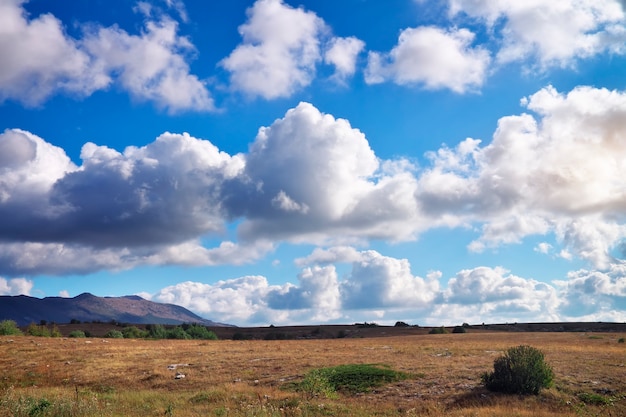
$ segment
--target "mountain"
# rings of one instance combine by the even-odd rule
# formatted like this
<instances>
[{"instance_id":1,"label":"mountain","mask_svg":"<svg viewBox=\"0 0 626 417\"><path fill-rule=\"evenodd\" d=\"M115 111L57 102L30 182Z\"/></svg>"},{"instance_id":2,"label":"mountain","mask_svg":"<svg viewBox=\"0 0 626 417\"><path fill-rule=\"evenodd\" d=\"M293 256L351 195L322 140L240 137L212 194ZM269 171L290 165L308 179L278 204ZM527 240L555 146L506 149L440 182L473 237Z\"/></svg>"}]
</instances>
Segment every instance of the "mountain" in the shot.
<instances>
[{"instance_id":1,"label":"mountain","mask_svg":"<svg viewBox=\"0 0 626 417\"><path fill-rule=\"evenodd\" d=\"M98 297L88 293L84 293L72 298L53 297L37 298L23 295L17 296L0 296L0 320L14 320L18 325L23 326L32 323L39 323L43 320L60 324L78 320L82 322L108 322L113 321L132 324L173 324L196 323L208 326L228 326L205 319L178 305L158 303L146 300L138 296L108 297Z\"/></svg>"}]
</instances>

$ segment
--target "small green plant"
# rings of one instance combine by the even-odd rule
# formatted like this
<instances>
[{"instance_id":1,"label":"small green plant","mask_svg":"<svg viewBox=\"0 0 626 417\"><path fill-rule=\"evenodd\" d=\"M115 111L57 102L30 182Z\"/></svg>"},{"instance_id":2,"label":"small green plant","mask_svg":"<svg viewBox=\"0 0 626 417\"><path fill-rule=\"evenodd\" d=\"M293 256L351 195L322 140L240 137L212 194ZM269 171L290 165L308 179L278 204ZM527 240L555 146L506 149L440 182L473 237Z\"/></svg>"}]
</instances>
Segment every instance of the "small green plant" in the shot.
<instances>
[{"instance_id":1,"label":"small green plant","mask_svg":"<svg viewBox=\"0 0 626 417\"><path fill-rule=\"evenodd\" d=\"M488 390L500 392L522 394L526 395L531 394L537 395L541 389L550 387L553 381L554 375L550 366L545 362L543 353L539 350L533 347L525 345L509 348L505 354L494 361L494 371L491 373L486 373L482 375L482 380Z\"/></svg>"},{"instance_id":2,"label":"small green plant","mask_svg":"<svg viewBox=\"0 0 626 417\"><path fill-rule=\"evenodd\" d=\"M619 338L617 342L620 343L625 343L626 339L623 337L621 338Z\"/></svg>"},{"instance_id":3,"label":"small green plant","mask_svg":"<svg viewBox=\"0 0 626 417\"><path fill-rule=\"evenodd\" d=\"M594 405L598 406L609 405L612 403L612 399L599 394L595 393L582 392L577 395L580 400L584 403L588 405Z\"/></svg>"},{"instance_id":4,"label":"small green plant","mask_svg":"<svg viewBox=\"0 0 626 417\"><path fill-rule=\"evenodd\" d=\"M81 330L75 330L71 332L70 331L69 336L71 338L85 338L86 336L85 332Z\"/></svg>"},{"instance_id":5,"label":"small green plant","mask_svg":"<svg viewBox=\"0 0 626 417\"><path fill-rule=\"evenodd\" d=\"M467 331L466 327L460 326L455 326L453 329L452 333L466 333Z\"/></svg>"},{"instance_id":6,"label":"small green plant","mask_svg":"<svg viewBox=\"0 0 626 417\"><path fill-rule=\"evenodd\" d=\"M42 416L46 414L46 410L52 405L47 399L44 398L33 404L28 413L29 417L31 417Z\"/></svg>"},{"instance_id":7,"label":"small green plant","mask_svg":"<svg viewBox=\"0 0 626 417\"><path fill-rule=\"evenodd\" d=\"M18 327L15 321L11 320L2 320L4 321L0 321L0 335L22 335L21 331Z\"/></svg>"}]
</instances>

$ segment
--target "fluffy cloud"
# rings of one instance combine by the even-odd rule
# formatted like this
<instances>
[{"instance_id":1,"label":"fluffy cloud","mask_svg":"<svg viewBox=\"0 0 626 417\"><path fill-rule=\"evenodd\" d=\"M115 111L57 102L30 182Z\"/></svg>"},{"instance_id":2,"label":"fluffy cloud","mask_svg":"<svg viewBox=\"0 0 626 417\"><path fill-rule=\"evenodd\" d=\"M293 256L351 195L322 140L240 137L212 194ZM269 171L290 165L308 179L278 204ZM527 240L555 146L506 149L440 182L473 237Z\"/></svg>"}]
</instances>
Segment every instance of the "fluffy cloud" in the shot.
<instances>
[{"instance_id":1,"label":"fluffy cloud","mask_svg":"<svg viewBox=\"0 0 626 417\"><path fill-rule=\"evenodd\" d=\"M214 320L242 325L334 322L369 321L373 318L392 323L400 317L409 317L412 322L431 325L490 322L508 322L536 320L557 321L566 316L570 304L581 290L589 295L588 304L597 293L617 299L610 305L617 309L624 302L625 290L623 279L583 271L571 276L569 281L552 285L513 275L503 268L478 267L460 271L443 286L441 272L432 272L425 278L412 275L408 261L382 255L375 251L354 251L358 258L350 262L352 270L340 279L334 265L316 265L304 266L296 284L288 283L278 286L270 286L265 277L245 277L221 281L213 285L188 282L165 288L152 298L159 301L179 304ZM346 252L345 248L329 248L327 253Z\"/></svg>"},{"instance_id":2,"label":"fluffy cloud","mask_svg":"<svg viewBox=\"0 0 626 417\"><path fill-rule=\"evenodd\" d=\"M472 47L475 35L467 29L456 29L446 30L436 27L417 27L403 30L399 36L398 43L389 53L383 54L376 52L369 52L368 63L365 73L366 82L371 84L383 82L389 80L401 85L414 84L423 86L428 89L450 89L458 93L463 93L469 90L477 89L483 84L490 61L490 57L488 51L480 47Z\"/></svg>"},{"instance_id":3,"label":"fluffy cloud","mask_svg":"<svg viewBox=\"0 0 626 417\"><path fill-rule=\"evenodd\" d=\"M158 106L168 109L172 112L187 110L209 111L214 109L213 100L205 86L196 76L189 73L189 66L185 59L186 54L195 49L188 39L177 35L177 23L167 18L160 21L148 21L144 32L140 35L131 35L118 27L100 28L86 35L82 42L83 47L93 58L93 66L99 69L110 83L115 76L117 82L135 98L141 101L154 101Z\"/></svg>"},{"instance_id":4,"label":"fluffy cloud","mask_svg":"<svg viewBox=\"0 0 626 417\"><path fill-rule=\"evenodd\" d=\"M626 134L626 93L581 86L564 95L550 86L521 101L532 112L500 119L491 142L483 147L478 139L467 139L453 148L444 147L427 155L431 162L420 171L405 160L383 161L377 158L364 135L347 121L323 113L308 103L301 103L269 126L261 128L247 154L227 155L209 142L183 134L165 133L148 145L119 151L87 142L81 153L82 166L74 166L64 151L25 131L7 130L0 137L0 233L2 237L2 273L36 272L45 259L77 260L68 270L84 271L80 264L97 268L127 268L142 264L208 265L245 262L263 257L282 241L332 245L333 249L311 253L309 260L331 263L341 259L361 259L352 251L335 247L378 239L393 241L410 240L428 228L470 226L480 230L480 236L468 247L474 251L522 241L528 235L553 234L561 247L554 251L564 258L580 257L601 270L616 262L613 251L626 234L623 215L626 197L622 174L625 170L626 148L621 138ZM199 242L205 236L222 238L230 225L237 226L235 238L209 249ZM48 262L53 273L62 273L60 262Z\"/></svg>"},{"instance_id":5,"label":"fluffy cloud","mask_svg":"<svg viewBox=\"0 0 626 417\"><path fill-rule=\"evenodd\" d=\"M230 280L220 281L212 285L195 282L185 282L164 288L151 298L155 301L178 304L207 317L214 317L214 320L226 323L235 323L246 322L252 324L267 324L273 317L267 315L267 306L266 297L269 292L278 288L277 286L270 286L265 277L255 276L247 276Z\"/></svg>"},{"instance_id":6,"label":"fluffy cloud","mask_svg":"<svg viewBox=\"0 0 626 417\"><path fill-rule=\"evenodd\" d=\"M439 292L438 274L432 274L426 279L411 275L409 261L384 256L374 251L357 252L359 259L352 263L352 273L340 280L333 265L322 266L316 265L304 267L298 277L298 285L287 283L281 286L270 286L265 277L245 277L221 281L213 285L188 282L165 288L151 298L158 301L180 304L198 313L219 321L252 324L278 323L283 324L307 321L326 322L340 319L344 320L364 314L369 317L378 310L387 309L394 311L410 310L419 311L428 308Z\"/></svg>"},{"instance_id":7,"label":"fluffy cloud","mask_svg":"<svg viewBox=\"0 0 626 417\"><path fill-rule=\"evenodd\" d=\"M444 148L430 155L432 167L423 172L419 179L419 198L423 209L429 213L440 213L442 217L449 215L449 224L453 225L471 221L482 222L482 235L470 248L478 250L503 243L519 242L524 236L553 232L565 249L603 269L613 262L608 252L626 235L622 216L626 193L622 178L626 149L621 138L626 134L626 95L619 92L580 86L567 94L561 94L550 86L521 101L538 116L526 114L501 118L491 143L481 148L479 141L468 139L453 149Z\"/></svg>"},{"instance_id":8,"label":"fluffy cloud","mask_svg":"<svg viewBox=\"0 0 626 417\"><path fill-rule=\"evenodd\" d=\"M485 22L490 31L501 40L501 46L496 58L501 63L524 60L530 58L536 60L541 68L552 66L570 67L577 58L586 58L607 51L620 54L625 52L626 31L624 11L619 1L613 0L602 1L586 0L563 0L546 2L541 0L524 1L494 0L450 0L450 14L454 16L462 13Z\"/></svg>"},{"instance_id":9,"label":"fluffy cloud","mask_svg":"<svg viewBox=\"0 0 626 417\"><path fill-rule=\"evenodd\" d=\"M557 282L561 288L565 302L563 309L564 313L570 320L577 317L582 317L586 320L605 320L626 321L626 315L624 311L626 307L626 265L620 263L611 265L605 272L589 270L582 270L570 272L566 280Z\"/></svg>"},{"instance_id":10,"label":"fluffy cloud","mask_svg":"<svg viewBox=\"0 0 626 417\"><path fill-rule=\"evenodd\" d=\"M332 38L324 55L324 62L334 65L336 69L334 77L338 82L345 82L346 77L350 77L355 73L356 67L356 62L358 55L365 47L365 43L361 40L355 37L341 38Z\"/></svg>"},{"instance_id":11,"label":"fluffy cloud","mask_svg":"<svg viewBox=\"0 0 626 417\"><path fill-rule=\"evenodd\" d=\"M81 50L76 41L66 35L60 21L50 14L45 14L31 20L27 19L26 14L21 5L25 0L3 0L0 4L0 54L3 58L0 67L0 100L14 99L29 105L36 105L58 90L79 95L87 95L107 85L107 80L91 68L89 55Z\"/></svg>"},{"instance_id":12,"label":"fluffy cloud","mask_svg":"<svg viewBox=\"0 0 626 417\"><path fill-rule=\"evenodd\" d=\"M244 240L255 240L259 238L314 242L345 240L352 241L364 238L376 237L396 239L410 239L421 224L416 217L417 209L414 197L415 181L410 171L385 172L386 164L381 164L361 132L351 127L348 121L324 114L308 103L301 103L296 108L289 110L283 119L276 120L271 126L261 128L246 158L245 177L232 186L226 201L231 215L245 217L238 231Z\"/></svg>"},{"instance_id":13,"label":"fluffy cloud","mask_svg":"<svg viewBox=\"0 0 626 417\"><path fill-rule=\"evenodd\" d=\"M7 279L0 277L0 295L8 295L12 296L17 295L29 295L33 287L33 282L24 278L19 278Z\"/></svg>"},{"instance_id":14,"label":"fluffy cloud","mask_svg":"<svg viewBox=\"0 0 626 417\"><path fill-rule=\"evenodd\" d=\"M260 96L267 99L288 96L296 90L310 84L315 74L315 68L321 57L319 35L327 30L323 21L312 12L308 12L300 8L293 8L285 4L280 0L259 0L247 11L248 21L238 28L244 41L226 58L221 62L222 66L231 73L231 84L233 88L254 96Z\"/></svg>"},{"instance_id":15,"label":"fluffy cloud","mask_svg":"<svg viewBox=\"0 0 626 417\"><path fill-rule=\"evenodd\" d=\"M178 35L176 23L168 18L147 21L145 29L140 35L132 35L117 27L104 28L95 26L84 26L84 39L73 39L65 33L62 23L51 14L45 14L33 19L28 18L22 6L23 0L5 0L0 3L0 51L4 61L0 67L0 100L13 99L28 105L38 105L55 93L67 93L82 97L116 84L129 92L134 99L151 101L172 112L187 110L211 111L214 107L213 101L204 84L194 75L190 74L186 58L193 49L189 40Z\"/></svg>"}]
</instances>

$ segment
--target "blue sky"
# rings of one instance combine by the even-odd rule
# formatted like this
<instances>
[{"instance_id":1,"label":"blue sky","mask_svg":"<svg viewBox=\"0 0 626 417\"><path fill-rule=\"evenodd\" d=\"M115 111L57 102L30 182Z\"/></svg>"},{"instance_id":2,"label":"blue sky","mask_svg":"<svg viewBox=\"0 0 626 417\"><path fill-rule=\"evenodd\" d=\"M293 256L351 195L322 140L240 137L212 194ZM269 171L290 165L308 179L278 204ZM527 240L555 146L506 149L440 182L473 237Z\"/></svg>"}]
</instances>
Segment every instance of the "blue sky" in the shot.
<instances>
[{"instance_id":1,"label":"blue sky","mask_svg":"<svg viewBox=\"0 0 626 417\"><path fill-rule=\"evenodd\" d=\"M623 2L582 0L536 1L493 0L291 1L274 0L210 2L196 0L94 1L0 0L0 294L73 297L85 291L102 296L137 294L154 301L176 303L210 319L240 326L363 322L429 324L583 320L626 321L625 215L626 209L626 16Z\"/></svg>"}]
</instances>

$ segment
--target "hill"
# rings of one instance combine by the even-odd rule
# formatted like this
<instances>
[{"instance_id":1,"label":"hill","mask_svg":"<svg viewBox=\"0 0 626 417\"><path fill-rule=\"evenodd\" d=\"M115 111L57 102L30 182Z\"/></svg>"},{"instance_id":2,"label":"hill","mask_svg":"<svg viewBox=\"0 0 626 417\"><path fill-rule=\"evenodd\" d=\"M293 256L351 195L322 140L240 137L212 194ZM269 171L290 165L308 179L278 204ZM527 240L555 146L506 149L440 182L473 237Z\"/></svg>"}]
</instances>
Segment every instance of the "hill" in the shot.
<instances>
[{"instance_id":1,"label":"hill","mask_svg":"<svg viewBox=\"0 0 626 417\"><path fill-rule=\"evenodd\" d=\"M72 321L91 322L115 322L135 324L171 324L196 323L208 326L223 326L225 325L205 319L178 305L158 303L146 300L138 296L108 297L98 297L88 293L84 293L72 298L53 297L37 298L23 295L17 296L0 296L0 320L14 320L18 325L23 326L33 323L39 323L43 320L58 323L68 323Z\"/></svg>"}]
</instances>

